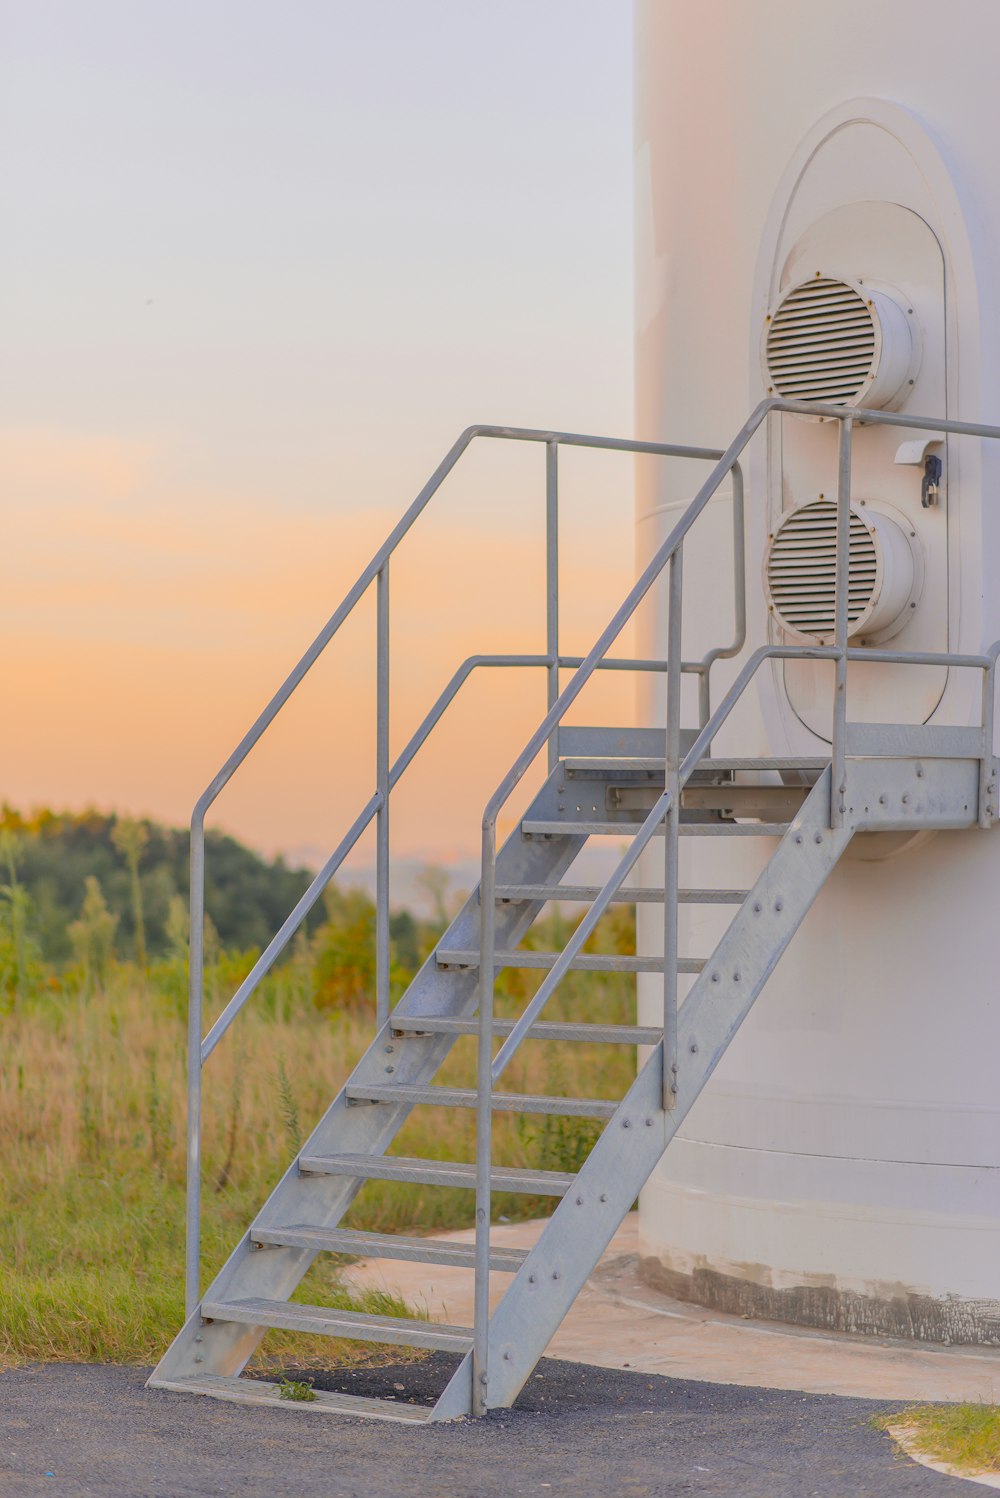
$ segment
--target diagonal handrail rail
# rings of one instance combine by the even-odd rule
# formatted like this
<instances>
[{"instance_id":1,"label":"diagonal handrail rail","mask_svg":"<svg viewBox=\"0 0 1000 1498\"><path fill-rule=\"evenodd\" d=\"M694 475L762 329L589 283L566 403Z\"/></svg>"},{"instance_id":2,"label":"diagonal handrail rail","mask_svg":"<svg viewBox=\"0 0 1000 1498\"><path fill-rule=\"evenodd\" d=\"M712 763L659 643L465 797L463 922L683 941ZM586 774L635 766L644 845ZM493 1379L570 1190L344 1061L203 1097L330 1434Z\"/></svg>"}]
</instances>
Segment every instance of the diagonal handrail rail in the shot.
<instances>
[{"instance_id":1,"label":"diagonal handrail rail","mask_svg":"<svg viewBox=\"0 0 1000 1498\"><path fill-rule=\"evenodd\" d=\"M565 947L500 1047L491 1065L491 1081L497 1082L582 948L669 811L674 794L666 789L659 797L632 838L631 842L567 942ZM682 790L763 660L769 658L836 659L834 647L762 647L752 655L685 757L678 774L678 792Z\"/></svg>"}]
</instances>

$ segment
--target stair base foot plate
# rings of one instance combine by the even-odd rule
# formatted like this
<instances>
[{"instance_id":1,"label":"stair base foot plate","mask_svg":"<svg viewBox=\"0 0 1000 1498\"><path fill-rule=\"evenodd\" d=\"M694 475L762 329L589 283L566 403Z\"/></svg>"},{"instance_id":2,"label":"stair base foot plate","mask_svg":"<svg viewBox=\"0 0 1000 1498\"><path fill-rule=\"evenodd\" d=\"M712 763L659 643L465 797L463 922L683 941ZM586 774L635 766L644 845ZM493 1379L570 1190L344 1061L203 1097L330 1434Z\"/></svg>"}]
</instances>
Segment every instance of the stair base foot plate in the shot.
<instances>
[{"instance_id":1,"label":"stair base foot plate","mask_svg":"<svg viewBox=\"0 0 1000 1498\"><path fill-rule=\"evenodd\" d=\"M313 1413L372 1419L411 1424L424 1424L432 1420L433 1408L316 1389L314 1400L290 1400L282 1397L278 1384L260 1379L214 1375L203 1375L172 1380L151 1381L149 1386L174 1392L207 1396L231 1402L256 1406L270 1406Z\"/></svg>"}]
</instances>

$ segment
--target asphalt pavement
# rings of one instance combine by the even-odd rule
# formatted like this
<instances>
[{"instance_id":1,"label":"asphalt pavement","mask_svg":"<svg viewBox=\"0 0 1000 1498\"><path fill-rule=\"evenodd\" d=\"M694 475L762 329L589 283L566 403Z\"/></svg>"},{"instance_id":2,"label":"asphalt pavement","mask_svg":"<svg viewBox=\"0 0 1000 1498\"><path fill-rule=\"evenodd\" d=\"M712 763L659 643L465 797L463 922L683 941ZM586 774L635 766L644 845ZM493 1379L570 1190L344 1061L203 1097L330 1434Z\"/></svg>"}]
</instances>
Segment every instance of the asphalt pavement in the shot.
<instances>
[{"instance_id":1,"label":"asphalt pavement","mask_svg":"<svg viewBox=\"0 0 1000 1498\"><path fill-rule=\"evenodd\" d=\"M602 1498L918 1498L968 1498L987 1489L914 1465L868 1422L872 1413L893 1407L884 1402L706 1383L543 1359L514 1410L493 1412L483 1420L417 1427L313 1413L307 1409L255 1408L143 1388L147 1370L109 1366L39 1365L0 1373L0 1494L7 1498L283 1498ZM424 1363L315 1375L316 1387L430 1402L446 1379L454 1360L435 1354Z\"/></svg>"}]
</instances>

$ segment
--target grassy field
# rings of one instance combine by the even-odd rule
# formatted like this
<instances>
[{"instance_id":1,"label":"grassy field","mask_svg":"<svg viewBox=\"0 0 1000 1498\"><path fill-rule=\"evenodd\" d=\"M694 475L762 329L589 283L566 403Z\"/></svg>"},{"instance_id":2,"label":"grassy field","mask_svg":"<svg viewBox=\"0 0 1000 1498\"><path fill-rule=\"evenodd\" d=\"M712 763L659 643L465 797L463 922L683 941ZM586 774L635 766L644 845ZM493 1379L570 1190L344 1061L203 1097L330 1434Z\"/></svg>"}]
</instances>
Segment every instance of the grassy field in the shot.
<instances>
[{"instance_id":1,"label":"grassy field","mask_svg":"<svg viewBox=\"0 0 1000 1498\"><path fill-rule=\"evenodd\" d=\"M145 972L132 963L107 962L98 982L92 973L51 974L3 1015L0 1087L0 1360L8 1366L24 1359L154 1362L181 1322L184 1211L185 1007L183 962L178 956ZM317 987L316 947L305 948L262 986L205 1069L203 1278L217 1268L371 1038L374 1017L367 1002L331 1006ZM556 1046L529 1041L511 1068L510 1089L618 1097L634 1075L634 1054L629 1048ZM423 1232L472 1224L471 1192L373 1182L363 1189L349 1215L352 1227ZM497 1118L495 1156L504 1163L570 1168L584 1156L598 1126L585 1121L507 1117ZM573 974L553 1001L547 1016L620 1021L634 1018L633 979ZM473 1159L474 1126L471 1115L419 1109L394 1147L398 1153ZM334 1260L314 1266L298 1297L318 1303L356 1306ZM314 1362L343 1360L344 1347L270 1334L262 1357L287 1363L290 1349ZM209 975L210 1011L219 1009L253 957L219 957ZM473 1040L461 1040L439 1079L457 1084L471 1082ZM605 927L596 947L630 950L632 918L622 910ZM553 1206L547 1199L497 1198L495 1212L509 1218L541 1215ZM526 975L510 974L499 1012L515 1014L524 1002ZM377 1297L366 1309L405 1312Z\"/></svg>"}]
</instances>

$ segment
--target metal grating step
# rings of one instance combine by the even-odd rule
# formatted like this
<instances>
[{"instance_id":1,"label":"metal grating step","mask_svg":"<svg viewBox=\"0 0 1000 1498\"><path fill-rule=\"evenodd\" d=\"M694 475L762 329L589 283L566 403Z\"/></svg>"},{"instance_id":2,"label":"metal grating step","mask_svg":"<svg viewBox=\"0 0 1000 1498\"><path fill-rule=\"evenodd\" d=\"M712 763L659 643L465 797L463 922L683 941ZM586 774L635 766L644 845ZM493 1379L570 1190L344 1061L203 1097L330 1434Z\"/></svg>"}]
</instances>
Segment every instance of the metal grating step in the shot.
<instances>
[{"instance_id":1,"label":"metal grating step","mask_svg":"<svg viewBox=\"0 0 1000 1498\"><path fill-rule=\"evenodd\" d=\"M158 1380L152 1386L175 1392L213 1397L224 1401L263 1407L270 1406L313 1413L360 1417L409 1424L424 1424L432 1420L432 1407L412 1405L387 1399L381 1400L316 1389L312 1401L292 1401L282 1397L279 1385L265 1380L217 1375L200 1376Z\"/></svg>"},{"instance_id":2,"label":"metal grating step","mask_svg":"<svg viewBox=\"0 0 1000 1498\"><path fill-rule=\"evenodd\" d=\"M388 1344L424 1347L437 1350L465 1353L472 1347L472 1331L467 1328L380 1315L370 1315L318 1306L255 1298L230 1301L204 1301L201 1307L201 1316L208 1321L222 1321Z\"/></svg>"},{"instance_id":3,"label":"metal grating step","mask_svg":"<svg viewBox=\"0 0 1000 1498\"><path fill-rule=\"evenodd\" d=\"M602 892L600 886L547 884L508 884L496 886L495 893L498 901L544 901L593 903ZM742 904L750 891L744 890L694 888L678 891L679 902L689 904ZM664 895L662 888L625 887L612 896L612 903L621 904L648 903L663 904Z\"/></svg>"},{"instance_id":4,"label":"metal grating step","mask_svg":"<svg viewBox=\"0 0 1000 1498\"><path fill-rule=\"evenodd\" d=\"M613 836L626 840L637 833L642 824L640 820L615 822L570 820L557 821L526 819L521 824L522 834L526 837ZM785 822L744 824L740 823L680 823L680 836L781 836L788 830L790 824ZM654 835L663 835L663 829L661 824Z\"/></svg>"},{"instance_id":5,"label":"metal grating step","mask_svg":"<svg viewBox=\"0 0 1000 1498\"><path fill-rule=\"evenodd\" d=\"M425 1238L303 1225L293 1225L287 1227L251 1229L251 1242L267 1247L295 1247L372 1259L389 1259L465 1267L475 1267L475 1245L434 1238ZM527 1256L527 1250L493 1247L490 1254L490 1268L504 1272L516 1272Z\"/></svg>"},{"instance_id":6,"label":"metal grating step","mask_svg":"<svg viewBox=\"0 0 1000 1498\"><path fill-rule=\"evenodd\" d=\"M785 821L780 822L728 823L681 823L679 830L681 836L705 837L734 836L757 837L783 837L793 823Z\"/></svg>"},{"instance_id":7,"label":"metal grating step","mask_svg":"<svg viewBox=\"0 0 1000 1498\"><path fill-rule=\"evenodd\" d=\"M593 772L599 773L620 772L625 775L632 773L659 773L662 777L664 766L664 756L606 757L571 756L560 759L561 767L571 773L580 773Z\"/></svg>"},{"instance_id":8,"label":"metal grating step","mask_svg":"<svg viewBox=\"0 0 1000 1498\"><path fill-rule=\"evenodd\" d=\"M613 954L583 954L571 960L570 968L575 971L643 973L662 973L664 969L663 958ZM552 969L561 954L541 951L499 949L493 954L497 968ZM479 968L480 952L475 949L453 949L439 948L436 954L437 966L443 970L454 968ZM704 960L691 958L678 960L678 971L684 973L699 973L704 966Z\"/></svg>"},{"instance_id":9,"label":"metal grating step","mask_svg":"<svg viewBox=\"0 0 1000 1498\"><path fill-rule=\"evenodd\" d=\"M396 1156L378 1156L348 1153L336 1155L302 1155L299 1160L299 1173L350 1177L469 1189L475 1189L477 1168L471 1163L447 1160L433 1160ZM560 1197L570 1190L576 1178L571 1174L540 1170L494 1167L491 1173L491 1187L495 1192Z\"/></svg>"},{"instance_id":10,"label":"metal grating step","mask_svg":"<svg viewBox=\"0 0 1000 1498\"><path fill-rule=\"evenodd\" d=\"M716 757L707 756L698 761L700 772L750 770L768 771L791 770L818 771L825 769L830 762L828 758L792 756ZM606 758L569 756L559 761L566 770L573 773L599 772L658 773L662 776L664 765L664 757Z\"/></svg>"},{"instance_id":11,"label":"metal grating step","mask_svg":"<svg viewBox=\"0 0 1000 1498\"><path fill-rule=\"evenodd\" d=\"M731 757L707 758L698 762L702 770L739 771L775 771L786 770L819 771L826 769L830 762L829 758L785 756L763 757Z\"/></svg>"},{"instance_id":12,"label":"metal grating step","mask_svg":"<svg viewBox=\"0 0 1000 1498\"><path fill-rule=\"evenodd\" d=\"M662 1029L654 1027L592 1023L568 1023L540 1021L531 1027L525 1038L531 1039L572 1042L578 1041L603 1044L656 1044L662 1037ZM393 1034L408 1036L424 1034L479 1035L479 1024L476 1018L464 1019L447 1016L415 1016L392 1020ZM495 1036L505 1037L512 1032L515 1022L510 1020L494 1020L491 1030Z\"/></svg>"},{"instance_id":13,"label":"metal grating step","mask_svg":"<svg viewBox=\"0 0 1000 1498\"><path fill-rule=\"evenodd\" d=\"M345 1090L349 1101L355 1103L400 1103L467 1108L476 1108L478 1097L477 1090L436 1086L420 1086L401 1084L349 1084ZM617 1101L556 1096L492 1093L493 1111L545 1114L606 1119L611 1118L619 1106Z\"/></svg>"}]
</instances>

